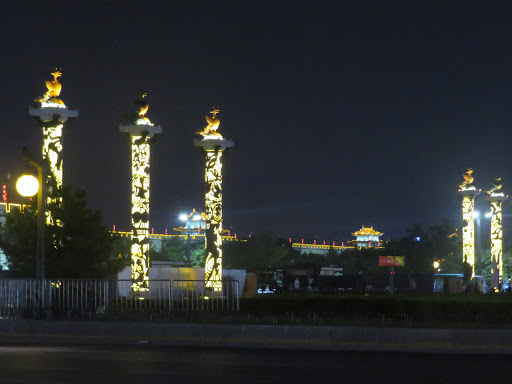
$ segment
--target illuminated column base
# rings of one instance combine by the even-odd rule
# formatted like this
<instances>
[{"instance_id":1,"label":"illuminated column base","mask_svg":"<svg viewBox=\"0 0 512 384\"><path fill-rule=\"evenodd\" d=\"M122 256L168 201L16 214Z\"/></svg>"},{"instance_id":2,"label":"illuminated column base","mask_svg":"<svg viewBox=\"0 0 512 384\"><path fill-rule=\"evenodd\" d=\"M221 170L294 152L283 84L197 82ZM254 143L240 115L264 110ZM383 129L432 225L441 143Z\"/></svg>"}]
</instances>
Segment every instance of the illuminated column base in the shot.
<instances>
[{"instance_id":1,"label":"illuminated column base","mask_svg":"<svg viewBox=\"0 0 512 384\"><path fill-rule=\"evenodd\" d=\"M502 218L502 203L509 198L502 193L493 193L485 198L489 203L492 215L491 220L490 241L491 239L491 259L492 277L496 276L492 284L493 288L497 288L497 284L501 281L503 274L503 241Z\"/></svg>"},{"instance_id":2,"label":"illuminated column base","mask_svg":"<svg viewBox=\"0 0 512 384\"><path fill-rule=\"evenodd\" d=\"M143 292L149 290L149 252L150 248L149 225L149 208L150 176L149 172L150 166L150 140L156 134L162 134L162 128L157 126L141 124L142 125L120 125L120 131L130 135L132 146L132 206L131 213L132 225L131 248L131 271L132 289L136 292Z\"/></svg>"},{"instance_id":3,"label":"illuminated column base","mask_svg":"<svg viewBox=\"0 0 512 384\"><path fill-rule=\"evenodd\" d=\"M458 194L462 197L462 215L463 225L462 229L463 251L463 260L472 266L472 278L475 274L475 230L474 207L474 202L475 196L479 194L475 187L471 187L467 189L458 190Z\"/></svg>"},{"instance_id":4,"label":"illuminated column base","mask_svg":"<svg viewBox=\"0 0 512 384\"><path fill-rule=\"evenodd\" d=\"M221 235L222 231L222 156L224 151L235 144L231 141L225 140L220 136L211 135L194 142L195 146L201 148L206 157L205 174L206 193L205 198L206 225L205 242L206 257L205 266L205 287L218 292L222 291L222 239Z\"/></svg>"},{"instance_id":5,"label":"illuminated column base","mask_svg":"<svg viewBox=\"0 0 512 384\"><path fill-rule=\"evenodd\" d=\"M78 111L70 110L64 107L45 106L41 108L29 108L29 115L38 120L43 130L43 142L42 155L43 159L48 161L49 170L48 173L48 182L51 189L58 189L62 188L63 180L63 173L62 132L66 122L71 118L76 118L78 115ZM55 223L49 211L46 211L46 224L49 225L51 224L60 225L59 221ZM61 200L49 196L47 199L47 205L60 205Z\"/></svg>"}]
</instances>

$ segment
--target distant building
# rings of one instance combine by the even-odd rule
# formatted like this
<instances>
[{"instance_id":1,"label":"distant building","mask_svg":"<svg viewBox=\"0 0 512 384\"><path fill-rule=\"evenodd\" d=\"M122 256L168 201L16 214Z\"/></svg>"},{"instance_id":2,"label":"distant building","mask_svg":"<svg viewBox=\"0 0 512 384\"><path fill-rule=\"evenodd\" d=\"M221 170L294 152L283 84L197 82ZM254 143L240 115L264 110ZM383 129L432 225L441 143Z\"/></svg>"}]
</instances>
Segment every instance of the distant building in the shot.
<instances>
[{"instance_id":1,"label":"distant building","mask_svg":"<svg viewBox=\"0 0 512 384\"><path fill-rule=\"evenodd\" d=\"M187 234L175 235L150 233L149 236L151 248L157 251L160 251L162 246L162 241L167 240L178 239L186 243L187 239ZM199 242L204 243L205 238L204 231L199 234L199 230L196 232L191 232L190 237L190 242ZM132 233L123 231L110 231L111 235L119 237L131 238ZM239 241L243 242L247 240L239 239L235 236L229 236L222 236L223 242Z\"/></svg>"},{"instance_id":2,"label":"distant building","mask_svg":"<svg viewBox=\"0 0 512 384\"><path fill-rule=\"evenodd\" d=\"M301 243L292 243L292 248L299 251L304 254L308 254L309 253L322 255L326 256L329 252L331 250L339 254L340 253L347 249L353 249L355 246L333 245L324 245Z\"/></svg>"},{"instance_id":3,"label":"distant building","mask_svg":"<svg viewBox=\"0 0 512 384\"><path fill-rule=\"evenodd\" d=\"M302 239L302 243L292 243L292 248L299 251L304 254L310 253L315 254L324 255L324 256L333 251L339 254L348 249L367 247L376 248L383 248L383 242L379 238L384 234L375 230L371 227L362 226L360 230L352 233L353 236L357 236L355 240L349 240L346 245L345 242L341 242L341 245L336 245L335 241L330 245L323 241L323 244L317 244L317 240L314 240L313 244L305 243Z\"/></svg>"},{"instance_id":4,"label":"distant building","mask_svg":"<svg viewBox=\"0 0 512 384\"><path fill-rule=\"evenodd\" d=\"M357 239L350 241L354 246L359 247L381 247L381 242L380 237L384 234L373 229L373 227L368 227L362 226L361 230L351 233Z\"/></svg>"}]
</instances>

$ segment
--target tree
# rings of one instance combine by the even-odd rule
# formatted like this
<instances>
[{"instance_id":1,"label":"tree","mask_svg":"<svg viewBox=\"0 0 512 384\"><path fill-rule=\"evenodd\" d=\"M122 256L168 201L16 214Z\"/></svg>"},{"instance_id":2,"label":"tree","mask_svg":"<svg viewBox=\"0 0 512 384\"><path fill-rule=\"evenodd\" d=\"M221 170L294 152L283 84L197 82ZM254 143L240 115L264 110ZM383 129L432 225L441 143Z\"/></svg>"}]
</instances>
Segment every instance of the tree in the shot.
<instances>
[{"instance_id":1,"label":"tree","mask_svg":"<svg viewBox=\"0 0 512 384\"><path fill-rule=\"evenodd\" d=\"M224 245L223 250L224 265L228 268L236 268L245 269L252 271L271 269L275 268L285 263L290 263L292 256L296 253L287 242L280 239L272 231L264 231L254 235L245 242L234 242Z\"/></svg>"},{"instance_id":2,"label":"tree","mask_svg":"<svg viewBox=\"0 0 512 384\"><path fill-rule=\"evenodd\" d=\"M178 238L162 239L159 249L158 249L152 245L150 254L151 260L180 262L186 259L186 246L184 241Z\"/></svg>"},{"instance_id":3,"label":"tree","mask_svg":"<svg viewBox=\"0 0 512 384\"><path fill-rule=\"evenodd\" d=\"M6 256L11 271L17 274L27 277L35 276L36 272L36 256L37 222L34 210L29 209L25 209L25 213L18 211L13 211L6 216L5 224L0 223L0 246Z\"/></svg>"},{"instance_id":4,"label":"tree","mask_svg":"<svg viewBox=\"0 0 512 384\"><path fill-rule=\"evenodd\" d=\"M341 260L342 260L340 253L335 250L333 246L330 246L327 254L325 257L327 264L338 265L336 264L341 264Z\"/></svg>"},{"instance_id":5,"label":"tree","mask_svg":"<svg viewBox=\"0 0 512 384\"><path fill-rule=\"evenodd\" d=\"M359 249L357 248L345 250L341 255L341 264L344 274L350 274L354 275L370 273L381 273L382 271L378 265L379 256L383 255L387 252L381 249L363 247Z\"/></svg>"},{"instance_id":6,"label":"tree","mask_svg":"<svg viewBox=\"0 0 512 384\"><path fill-rule=\"evenodd\" d=\"M113 251L113 255L117 256L118 259L122 259L126 261L126 265L129 265L131 261L131 237L115 235L113 237L112 245Z\"/></svg>"},{"instance_id":7,"label":"tree","mask_svg":"<svg viewBox=\"0 0 512 384\"><path fill-rule=\"evenodd\" d=\"M448 221L444 221L440 224L431 226L426 230L419 224L412 225L406 229L407 236L397 241L390 242L387 247L389 254L405 256L405 270L411 273L428 273L433 272L433 265L434 261L439 261L441 272L452 273L462 273L462 259L460 241L456 233L455 225Z\"/></svg>"},{"instance_id":8,"label":"tree","mask_svg":"<svg viewBox=\"0 0 512 384\"><path fill-rule=\"evenodd\" d=\"M481 257L476 263L476 272L485 277L487 281L491 280L492 276L491 249L482 249L480 252ZM508 278L512 273L512 262L511 251L508 246L504 246L502 258L503 258L503 267L502 278Z\"/></svg>"},{"instance_id":9,"label":"tree","mask_svg":"<svg viewBox=\"0 0 512 384\"><path fill-rule=\"evenodd\" d=\"M190 267L196 268L200 268L205 266L205 251L204 244L200 243L196 243L194 247L191 247L190 263Z\"/></svg>"},{"instance_id":10,"label":"tree","mask_svg":"<svg viewBox=\"0 0 512 384\"><path fill-rule=\"evenodd\" d=\"M150 256L152 260L182 262L182 261L187 262L187 241L176 237L163 240L159 250L153 247L152 246ZM198 241L190 241L190 267L197 268L204 267L205 251L204 242Z\"/></svg>"},{"instance_id":11,"label":"tree","mask_svg":"<svg viewBox=\"0 0 512 384\"><path fill-rule=\"evenodd\" d=\"M51 278L103 278L114 277L128 263L124 256L119 258L112 248L114 240L106 227L102 223L100 212L91 210L87 206L85 191L68 186L54 192L63 202L59 205L49 205L48 209L56 220L60 221L61 225L46 225L46 277ZM24 213L14 213L7 215L5 223L0 226L0 246L4 251L12 274L25 277L31 277L35 275L35 263L37 227L34 202L32 209L26 209Z\"/></svg>"}]
</instances>

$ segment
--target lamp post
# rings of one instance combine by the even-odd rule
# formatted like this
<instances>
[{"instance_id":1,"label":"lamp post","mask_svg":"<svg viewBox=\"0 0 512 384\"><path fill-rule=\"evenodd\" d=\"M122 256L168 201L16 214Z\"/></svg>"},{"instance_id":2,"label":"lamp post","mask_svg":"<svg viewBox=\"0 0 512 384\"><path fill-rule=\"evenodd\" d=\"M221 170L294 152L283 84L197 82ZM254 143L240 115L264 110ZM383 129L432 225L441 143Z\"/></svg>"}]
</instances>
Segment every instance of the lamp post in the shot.
<instances>
[{"instance_id":1,"label":"lamp post","mask_svg":"<svg viewBox=\"0 0 512 384\"><path fill-rule=\"evenodd\" d=\"M180 220L185 222L186 223L187 233L186 254L187 260L187 266L190 266L191 253L190 250L190 233L191 225L192 221L197 221L201 219L201 215L196 212L194 208L193 211L189 214L180 214L179 218Z\"/></svg>"},{"instance_id":2,"label":"lamp post","mask_svg":"<svg viewBox=\"0 0 512 384\"><path fill-rule=\"evenodd\" d=\"M45 266L46 262L45 247L46 219L46 190L45 186L46 176L46 170L45 163L34 160L33 158L26 148L23 148L23 153L26 161L33 165L37 170L38 176L36 181L35 177L30 175L24 175L19 178L16 184L17 191L23 196L28 197L34 196L37 192L37 220L36 265L36 279L45 280Z\"/></svg>"},{"instance_id":3,"label":"lamp post","mask_svg":"<svg viewBox=\"0 0 512 384\"><path fill-rule=\"evenodd\" d=\"M475 220L476 224L475 239L475 261L477 261L481 263L482 256L481 235L481 220L483 216L487 219L488 219L492 217L492 212L486 212L486 213L482 215L483 214L479 211L474 210L472 215Z\"/></svg>"},{"instance_id":4,"label":"lamp post","mask_svg":"<svg viewBox=\"0 0 512 384\"><path fill-rule=\"evenodd\" d=\"M481 216L479 211L473 211L472 215L476 222L475 245L475 259L480 261L481 257L480 251L481 249L480 228L481 222Z\"/></svg>"}]
</instances>

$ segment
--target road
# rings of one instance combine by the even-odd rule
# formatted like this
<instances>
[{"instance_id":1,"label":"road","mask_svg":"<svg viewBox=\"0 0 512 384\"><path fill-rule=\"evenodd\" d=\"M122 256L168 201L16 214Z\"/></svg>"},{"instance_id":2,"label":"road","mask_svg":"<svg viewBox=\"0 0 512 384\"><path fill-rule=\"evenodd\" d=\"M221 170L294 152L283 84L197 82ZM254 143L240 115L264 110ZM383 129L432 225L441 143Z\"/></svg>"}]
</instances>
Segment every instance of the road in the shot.
<instances>
[{"instance_id":1,"label":"road","mask_svg":"<svg viewBox=\"0 0 512 384\"><path fill-rule=\"evenodd\" d=\"M481 382L510 377L508 369L512 360L510 355L471 355L371 352L280 350L175 347L156 347L147 345L104 347L105 346L23 346L0 346L0 383L28 383L32 384L51 383L136 383L140 384L159 383L239 383L243 384L256 383L352 383L466 383Z\"/></svg>"}]
</instances>

